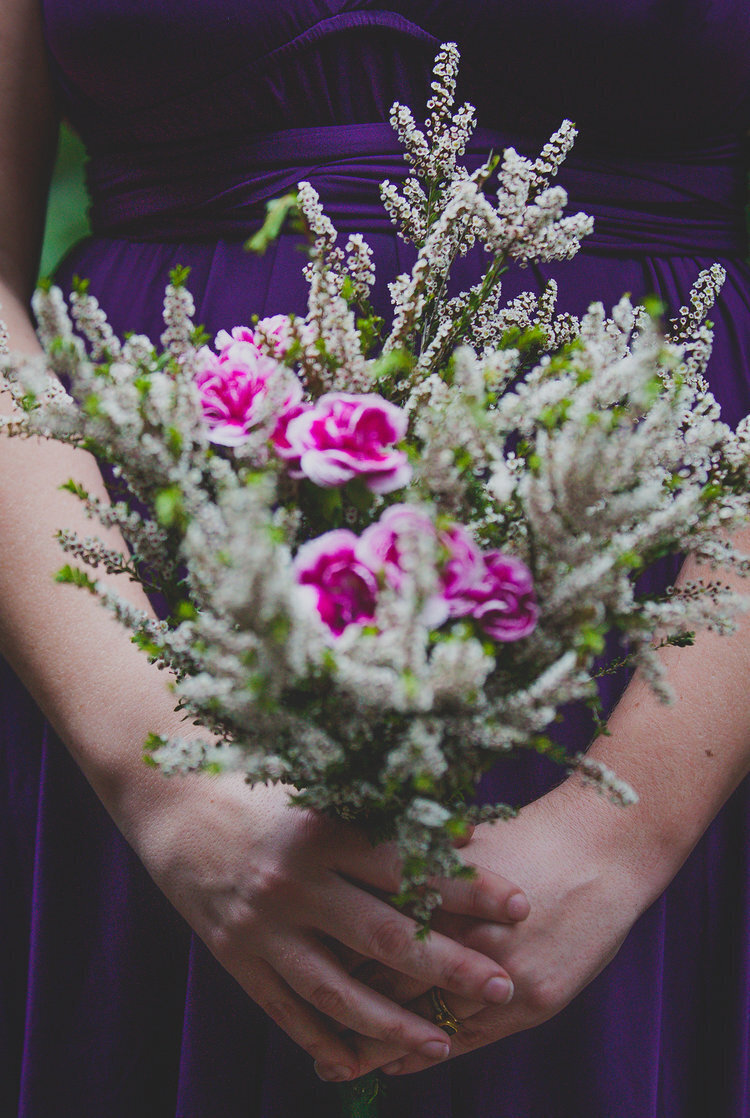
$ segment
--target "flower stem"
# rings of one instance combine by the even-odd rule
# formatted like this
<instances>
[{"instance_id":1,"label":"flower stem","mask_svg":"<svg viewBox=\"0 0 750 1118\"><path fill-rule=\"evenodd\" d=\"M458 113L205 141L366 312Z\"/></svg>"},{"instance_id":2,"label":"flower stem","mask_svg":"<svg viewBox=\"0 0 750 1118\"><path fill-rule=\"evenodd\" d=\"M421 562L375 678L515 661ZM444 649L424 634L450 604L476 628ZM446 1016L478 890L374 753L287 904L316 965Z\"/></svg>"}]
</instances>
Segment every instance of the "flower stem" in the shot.
<instances>
[{"instance_id":1,"label":"flower stem","mask_svg":"<svg viewBox=\"0 0 750 1118\"><path fill-rule=\"evenodd\" d=\"M378 1072L373 1072L352 1083L341 1085L341 1118L378 1118L380 1110L379 1101L382 1091L382 1083Z\"/></svg>"}]
</instances>

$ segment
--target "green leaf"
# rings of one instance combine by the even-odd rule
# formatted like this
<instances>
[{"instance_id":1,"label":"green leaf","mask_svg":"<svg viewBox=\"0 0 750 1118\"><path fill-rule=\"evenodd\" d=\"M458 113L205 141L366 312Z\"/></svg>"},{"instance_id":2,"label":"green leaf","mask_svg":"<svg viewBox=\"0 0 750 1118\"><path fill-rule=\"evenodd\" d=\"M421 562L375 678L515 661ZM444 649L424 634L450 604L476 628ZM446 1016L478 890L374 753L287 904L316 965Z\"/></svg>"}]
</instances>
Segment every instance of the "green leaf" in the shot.
<instances>
[{"instance_id":1,"label":"green leaf","mask_svg":"<svg viewBox=\"0 0 750 1118\"><path fill-rule=\"evenodd\" d=\"M66 564L55 574L55 581L59 583L74 585L96 594L96 582L82 569Z\"/></svg>"},{"instance_id":2,"label":"green leaf","mask_svg":"<svg viewBox=\"0 0 750 1118\"><path fill-rule=\"evenodd\" d=\"M579 647L598 656L604 651L605 647L604 635L597 629L587 626L582 628L579 634Z\"/></svg>"},{"instance_id":3,"label":"green leaf","mask_svg":"<svg viewBox=\"0 0 750 1118\"><path fill-rule=\"evenodd\" d=\"M190 342L196 349L211 342L211 337L205 329L203 325L196 325L190 334Z\"/></svg>"},{"instance_id":4,"label":"green leaf","mask_svg":"<svg viewBox=\"0 0 750 1118\"><path fill-rule=\"evenodd\" d=\"M376 381L397 379L399 373L408 373L414 365L413 355L407 350L402 348L387 352L375 361L373 367L373 377Z\"/></svg>"},{"instance_id":5,"label":"green leaf","mask_svg":"<svg viewBox=\"0 0 750 1118\"><path fill-rule=\"evenodd\" d=\"M176 485L160 490L156 495L154 502L154 509L157 520L162 527L167 528L184 523L185 515L181 490Z\"/></svg>"},{"instance_id":6,"label":"green leaf","mask_svg":"<svg viewBox=\"0 0 750 1118\"><path fill-rule=\"evenodd\" d=\"M164 746L167 744L167 739L160 735L153 733L149 733L143 747L146 753L151 753Z\"/></svg>"},{"instance_id":7,"label":"green leaf","mask_svg":"<svg viewBox=\"0 0 750 1118\"><path fill-rule=\"evenodd\" d=\"M89 499L89 493L81 484L72 479L69 479L58 488L64 491L68 491L81 500L85 501Z\"/></svg>"},{"instance_id":8,"label":"green leaf","mask_svg":"<svg viewBox=\"0 0 750 1118\"><path fill-rule=\"evenodd\" d=\"M166 440L167 446L171 453L177 458L181 453L184 441L183 436L179 429L175 426L170 426L166 432Z\"/></svg>"},{"instance_id":9,"label":"green leaf","mask_svg":"<svg viewBox=\"0 0 750 1118\"><path fill-rule=\"evenodd\" d=\"M347 483L345 487L346 496L349 501L359 512L365 513L369 511L374 501L374 495L361 478L354 478Z\"/></svg>"},{"instance_id":10,"label":"green leaf","mask_svg":"<svg viewBox=\"0 0 750 1118\"><path fill-rule=\"evenodd\" d=\"M664 316L666 310L665 305L657 296L647 296L642 300L642 304L647 314L653 319L658 319Z\"/></svg>"},{"instance_id":11,"label":"green leaf","mask_svg":"<svg viewBox=\"0 0 750 1118\"><path fill-rule=\"evenodd\" d=\"M622 553L617 560L617 566L635 571L641 570L644 564L641 556L635 551L628 550Z\"/></svg>"},{"instance_id":12,"label":"green leaf","mask_svg":"<svg viewBox=\"0 0 750 1118\"><path fill-rule=\"evenodd\" d=\"M169 273L170 282L174 288L180 288L184 286L190 274L191 270L189 266L176 265Z\"/></svg>"},{"instance_id":13,"label":"green leaf","mask_svg":"<svg viewBox=\"0 0 750 1118\"><path fill-rule=\"evenodd\" d=\"M717 482L708 482L703 488L700 495L700 500L704 503L709 504L714 502L723 492L723 488L721 484Z\"/></svg>"},{"instance_id":14,"label":"green leaf","mask_svg":"<svg viewBox=\"0 0 750 1118\"><path fill-rule=\"evenodd\" d=\"M677 647L694 647L696 636L695 632L689 631L670 635L666 639L666 644Z\"/></svg>"},{"instance_id":15,"label":"green leaf","mask_svg":"<svg viewBox=\"0 0 750 1118\"><path fill-rule=\"evenodd\" d=\"M261 228L246 241L244 246L247 250L261 255L265 253L269 246L278 239L288 218L299 215L297 196L295 191L271 200L266 203L266 217Z\"/></svg>"}]
</instances>

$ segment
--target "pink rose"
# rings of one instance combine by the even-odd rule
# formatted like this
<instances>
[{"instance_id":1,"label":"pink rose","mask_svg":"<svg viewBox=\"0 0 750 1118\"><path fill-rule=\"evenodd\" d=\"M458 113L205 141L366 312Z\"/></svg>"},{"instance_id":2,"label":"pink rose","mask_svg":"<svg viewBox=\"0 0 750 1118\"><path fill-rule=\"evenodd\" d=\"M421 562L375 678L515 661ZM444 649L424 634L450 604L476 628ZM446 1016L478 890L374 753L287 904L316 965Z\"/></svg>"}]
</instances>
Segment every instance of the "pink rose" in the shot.
<instances>
[{"instance_id":1,"label":"pink rose","mask_svg":"<svg viewBox=\"0 0 750 1118\"><path fill-rule=\"evenodd\" d=\"M339 529L331 531L301 546L295 560L295 567L298 583L311 589L319 615L333 633L338 637L350 623L365 623L374 619L378 587L376 576L357 556L358 538L349 530Z\"/></svg>"},{"instance_id":2,"label":"pink rose","mask_svg":"<svg viewBox=\"0 0 750 1118\"><path fill-rule=\"evenodd\" d=\"M276 394L280 389L285 393L282 407L286 408L299 402L301 398L301 387L291 373L273 359L262 354L253 343L237 337L226 345L218 357L205 347L202 351L203 368L196 379L205 420L210 429L209 440L217 445L238 446L246 439L249 431L268 418L269 394L272 388Z\"/></svg>"},{"instance_id":3,"label":"pink rose","mask_svg":"<svg viewBox=\"0 0 750 1118\"><path fill-rule=\"evenodd\" d=\"M318 486L329 488L341 486L353 478L361 476L370 490L380 493L388 493L405 485L412 475L405 452L393 449L393 445L405 436L408 423L406 412L375 394L330 393L321 397L316 404L291 420L286 428L285 437L289 447L288 457L299 458L299 470Z\"/></svg>"}]
</instances>

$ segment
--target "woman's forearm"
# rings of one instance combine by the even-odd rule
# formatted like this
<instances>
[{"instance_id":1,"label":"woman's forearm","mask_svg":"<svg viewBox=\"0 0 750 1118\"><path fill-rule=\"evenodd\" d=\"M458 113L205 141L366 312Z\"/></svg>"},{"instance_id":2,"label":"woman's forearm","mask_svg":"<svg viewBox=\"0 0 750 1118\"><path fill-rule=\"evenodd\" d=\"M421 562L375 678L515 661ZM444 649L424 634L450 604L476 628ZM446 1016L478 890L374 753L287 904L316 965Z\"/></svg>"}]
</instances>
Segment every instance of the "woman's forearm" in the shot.
<instances>
[{"instance_id":1,"label":"woman's forearm","mask_svg":"<svg viewBox=\"0 0 750 1118\"><path fill-rule=\"evenodd\" d=\"M669 706L656 699L644 679L636 674L609 721L611 736L601 736L593 744L588 754L606 764L634 787L640 802L620 810L582 788L574 777L552 794L570 799L594 843L610 844L612 858L625 863L644 889L644 908L664 889L729 796L750 769L750 614L743 615L732 637L700 632L693 647L665 649L663 653L675 699ZM716 576L687 561L679 580ZM722 575L722 579L742 593L750 593L750 583L740 577ZM750 529L735 541L742 550L750 553Z\"/></svg>"},{"instance_id":2,"label":"woman's forearm","mask_svg":"<svg viewBox=\"0 0 750 1118\"><path fill-rule=\"evenodd\" d=\"M59 487L72 476L93 493L106 498L106 491L96 462L87 452L44 440L0 437L0 444L0 648L58 732L108 808L121 818L124 797L143 804L146 785L154 798L163 795L167 782L143 764L141 746L148 732L173 732L179 724L165 674L152 666L130 640L127 632L91 597L76 588L55 582L54 575L65 560L54 533L65 526L85 535L100 534L110 546L126 550L118 531L102 531L85 516L80 501ZM12 347L30 353L37 347L27 311L6 284L0 288L1 316L8 325ZM139 586L122 576L108 579L130 602L150 612L149 601ZM0 397L0 409L7 413L12 406L8 396Z\"/></svg>"}]
</instances>

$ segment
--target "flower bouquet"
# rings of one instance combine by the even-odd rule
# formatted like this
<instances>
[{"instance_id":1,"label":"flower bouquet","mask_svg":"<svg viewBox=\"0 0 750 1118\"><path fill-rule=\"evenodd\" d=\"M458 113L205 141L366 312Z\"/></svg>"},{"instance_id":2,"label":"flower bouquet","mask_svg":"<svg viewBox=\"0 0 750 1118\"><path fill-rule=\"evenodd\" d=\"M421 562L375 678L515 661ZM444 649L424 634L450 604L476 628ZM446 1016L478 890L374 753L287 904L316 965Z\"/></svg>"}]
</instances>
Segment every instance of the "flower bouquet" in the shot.
<instances>
[{"instance_id":1,"label":"flower bouquet","mask_svg":"<svg viewBox=\"0 0 750 1118\"><path fill-rule=\"evenodd\" d=\"M559 707L576 699L596 703L597 659L608 631L617 630L631 660L667 696L657 649L668 642L689 643L698 626L728 629L739 602L719 579L645 595L636 585L636 574L666 554L691 553L712 566L748 567L728 539L748 515L749 426L729 430L703 378L712 338L704 319L723 280L719 267L699 275L689 303L664 333L657 308L621 301L609 315L596 303L580 321L555 311L555 286L502 303L501 274L507 265L573 257L592 222L584 215L564 216L565 191L549 183L574 141L575 129L566 121L533 162L509 149L471 174L460 162L475 123L472 106L454 107L458 51L449 43L438 53L426 128L418 128L408 107L394 105L392 117L411 169L403 185L382 184L383 205L417 257L411 271L391 281L392 319L386 325L370 308L374 257L361 235L341 241L310 184L273 206L260 245L285 211L293 211L310 240L308 313L256 320L210 339L195 325L185 269L173 271L164 302L165 329L158 344L140 335L116 338L94 296L80 283L67 304L54 286L38 290L34 303L44 355L34 360L3 353L2 370L18 407L1 425L10 436L41 435L86 448L111 467L126 496L106 505L70 480L91 519L123 530L127 554L61 528L59 542L72 561L57 576L97 596L153 661L166 669L187 729L182 739L151 738L147 758L166 772L240 770L250 782L283 781L296 804L357 821L374 840L396 841L404 875L398 898L425 930L439 897L437 878L467 872L453 843L469 824L509 815L507 804L473 805L478 778L509 749L548 753L623 804L634 794L618 777L584 755L567 756L546 733ZM138 580L166 604L162 621L131 607L106 581L115 572ZM472 289L451 294L452 263L479 242L487 265Z\"/></svg>"}]
</instances>

